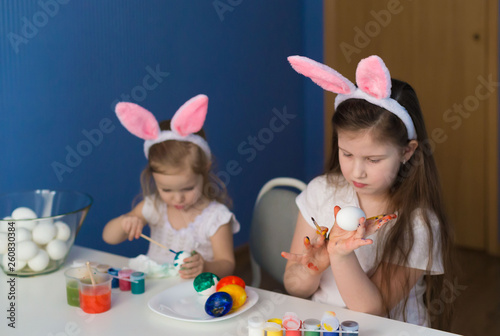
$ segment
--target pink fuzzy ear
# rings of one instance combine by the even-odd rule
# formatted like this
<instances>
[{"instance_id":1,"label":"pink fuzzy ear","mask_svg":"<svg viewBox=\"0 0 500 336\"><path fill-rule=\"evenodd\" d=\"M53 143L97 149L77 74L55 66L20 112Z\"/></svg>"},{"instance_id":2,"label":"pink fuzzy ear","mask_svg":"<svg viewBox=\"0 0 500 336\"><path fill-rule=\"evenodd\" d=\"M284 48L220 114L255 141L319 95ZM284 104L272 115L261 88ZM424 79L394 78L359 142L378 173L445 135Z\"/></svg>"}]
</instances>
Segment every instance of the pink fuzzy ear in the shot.
<instances>
[{"instance_id":1,"label":"pink fuzzy ear","mask_svg":"<svg viewBox=\"0 0 500 336\"><path fill-rule=\"evenodd\" d=\"M118 118L124 127L131 133L144 140L153 140L157 138L160 130L158 122L151 112L136 104L132 103L121 102L116 105L115 110Z\"/></svg>"},{"instance_id":2,"label":"pink fuzzy ear","mask_svg":"<svg viewBox=\"0 0 500 336\"><path fill-rule=\"evenodd\" d=\"M323 64L302 56L289 56L288 60L294 70L303 75L310 78L314 82L325 90L336 93L345 94L351 93L357 89L354 84L333 69Z\"/></svg>"},{"instance_id":3,"label":"pink fuzzy ear","mask_svg":"<svg viewBox=\"0 0 500 336\"><path fill-rule=\"evenodd\" d=\"M390 97L391 89L391 77L388 69L381 58L375 55L373 55L360 61L357 67L356 74L356 82L359 88L366 93L378 99L381 99Z\"/></svg>"},{"instance_id":4,"label":"pink fuzzy ear","mask_svg":"<svg viewBox=\"0 0 500 336\"><path fill-rule=\"evenodd\" d=\"M172 129L182 136L186 136L190 134L198 132L203 126L206 117L208 106L208 96L201 94L192 98L182 105L175 114L171 121L171 125Z\"/></svg>"}]
</instances>

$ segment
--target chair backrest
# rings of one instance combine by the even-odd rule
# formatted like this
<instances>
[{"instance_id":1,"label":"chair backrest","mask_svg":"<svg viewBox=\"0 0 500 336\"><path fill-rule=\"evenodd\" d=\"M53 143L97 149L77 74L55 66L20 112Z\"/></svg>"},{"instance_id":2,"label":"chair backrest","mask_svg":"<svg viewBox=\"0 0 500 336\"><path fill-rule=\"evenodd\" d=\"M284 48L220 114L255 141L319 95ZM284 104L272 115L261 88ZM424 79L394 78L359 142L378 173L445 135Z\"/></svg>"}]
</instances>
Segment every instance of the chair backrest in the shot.
<instances>
[{"instance_id":1,"label":"chair backrest","mask_svg":"<svg viewBox=\"0 0 500 336\"><path fill-rule=\"evenodd\" d=\"M295 228L298 213L298 209L295 203L295 199L299 192L306 188L306 184L299 180L291 178L276 178L266 183L260 191L254 208L251 226L250 241L250 248L253 278L251 286L259 287L261 279L260 266L276 280L283 284L283 276L286 264L286 260L281 256L281 252L289 250Z\"/></svg>"}]
</instances>

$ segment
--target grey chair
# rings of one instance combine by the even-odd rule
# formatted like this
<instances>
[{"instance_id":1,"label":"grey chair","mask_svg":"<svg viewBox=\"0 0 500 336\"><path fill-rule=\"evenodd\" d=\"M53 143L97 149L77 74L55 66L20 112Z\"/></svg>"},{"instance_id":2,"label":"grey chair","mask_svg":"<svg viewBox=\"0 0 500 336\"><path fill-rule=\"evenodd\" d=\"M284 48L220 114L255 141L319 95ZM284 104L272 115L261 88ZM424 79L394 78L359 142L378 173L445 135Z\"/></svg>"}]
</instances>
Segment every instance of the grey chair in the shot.
<instances>
[{"instance_id":1,"label":"grey chair","mask_svg":"<svg viewBox=\"0 0 500 336\"><path fill-rule=\"evenodd\" d=\"M286 264L286 260L281 255L281 251L289 251L295 228L298 213L298 209L295 203L296 196L307 187L305 183L299 180L292 178L281 177L270 180L263 186L258 194L252 217L250 239L250 256L252 272L252 281L251 286L256 287L260 286L262 276L261 272L261 268L271 275L275 280L283 284L283 277Z\"/></svg>"}]
</instances>

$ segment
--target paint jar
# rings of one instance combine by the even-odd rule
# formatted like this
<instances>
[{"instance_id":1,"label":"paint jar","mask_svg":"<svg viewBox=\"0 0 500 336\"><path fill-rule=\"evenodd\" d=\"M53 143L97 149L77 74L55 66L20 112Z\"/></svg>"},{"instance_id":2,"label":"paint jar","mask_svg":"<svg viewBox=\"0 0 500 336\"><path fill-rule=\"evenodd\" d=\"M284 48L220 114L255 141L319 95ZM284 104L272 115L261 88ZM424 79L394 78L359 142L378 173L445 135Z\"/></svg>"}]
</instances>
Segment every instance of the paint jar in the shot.
<instances>
[{"instance_id":1,"label":"paint jar","mask_svg":"<svg viewBox=\"0 0 500 336\"><path fill-rule=\"evenodd\" d=\"M64 273L66 279L66 283L67 303L71 306L80 307L79 288L79 284L80 280L90 277L88 271L86 267L74 267L67 269Z\"/></svg>"},{"instance_id":2,"label":"paint jar","mask_svg":"<svg viewBox=\"0 0 500 336\"><path fill-rule=\"evenodd\" d=\"M357 322L353 321L343 321L341 324L341 330L344 331L349 331L347 332L342 332L342 335L345 336L343 335L351 336L349 335L357 336L359 332L359 326Z\"/></svg>"},{"instance_id":3,"label":"paint jar","mask_svg":"<svg viewBox=\"0 0 500 336\"><path fill-rule=\"evenodd\" d=\"M321 326L323 330L322 336L339 336L339 332L338 331L340 323L334 312L328 311L326 312L325 312L321 320Z\"/></svg>"},{"instance_id":4,"label":"paint jar","mask_svg":"<svg viewBox=\"0 0 500 336\"><path fill-rule=\"evenodd\" d=\"M131 269L123 269L118 272L118 277L121 278L130 280L130 275L135 271ZM132 282L120 279L119 280L119 287L121 291L130 291L131 289L131 283Z\"/></svg>"},{"instance_id":5,"label":"paint jar","mask_svg":"<svg viewBox=\"0 0 500 336\"><path fill-rule=\"evenodd\" d=\"M282 328L280 324L273 322L268 322L264 323L264 329L266 332L266 336L283 336L282 332Z\"/></svg>"},{"instance_id":6,"label":"paint jar","mask_svg":"<svg viewBox=\"0 0 500 336\"><path fill-rule=\"evenodd\" d=\"M268 319L267 322L271 322L276 323L280 325L281 328L282 324L282 320L278 318L270 318L272 319Z\"/></svg>"},{"instance_id":7,"label":"paint jar","mask_svg":"<svg viewBox=\"0 0 500 336\"><path fill-rule=\"evenodd\" d=\"M318 336L320 335L321 325L321 321L317 319L307 319L303 321L304 336Z\"/></svg>"},{"instance_id":8,"label":"paint jar","mask_svg":"<svg viewBox=\"0 0 500 336\"><path fill-rule=\"evenodd\" d=\"M94 285L91 280L87 278L80 281L79 291L80 301L80 306L84 312L91 314L96 314L105 312L109 310L111 306L111 282L112 278L109 274L103 273L95 273L93 276L95 283Z\"/></svg>"},{"instance_id":9,"label":"paint jar","mask_svg":"<svg viewBox=\"0 0 500 336\"><path fill-rule=\"evenodd\" d=\"M265 335L264 326L264 321L261 317L257 316L253 316L255 317L250 317L248 320L248 336L263 336Z\"/></svg>"},{"instance_id":10,"label":"paint jar","mask_svg":"<svg viewBox=\"0 0 500 336\"><path fill-rule=\"evenodd\" d=\"M118 272L119 274L120 269L116 268L109 268L107 272L112 276L114 277L118 277ZM119 286L119 279L115 278L113 278L112 281L112 288L118 288Z\"/></svg>"},{"instance_id":11,"label":"paint jar","mask_svg":"<svg viewBox=\"0 0 500 336\"><path fill-rule=\"evenodd\" d=\"M288 336L301 336L301 332L300 329L301 325L301 321L298 317L296 313L292 312L286 312L282 320L282 325L285 330L285 335Z\"/></svg>"},{"instance_id":12,"label":"paint jar","mask_svg":"<svg viewBox=\"0 0 500 336\"><path fill-rule=\"evenodd\" d=\"M97 271L101 272L102 273L107 273L109 268L110 268L110 266L106 264L98 264L96 267Z\"/></svg>"},{"instance_id":13,"label":"paint jar","mask_svg":"<svg viewBox=\"0 0 500 336\"><path fill-rule=\"evenodd\" d=\"M130 275L130 280L132 281L136 281L131 283L131 290L132 294L143 294L145 291L145 274L142 272L135 272Z\"/></svg>"}]
</instances>

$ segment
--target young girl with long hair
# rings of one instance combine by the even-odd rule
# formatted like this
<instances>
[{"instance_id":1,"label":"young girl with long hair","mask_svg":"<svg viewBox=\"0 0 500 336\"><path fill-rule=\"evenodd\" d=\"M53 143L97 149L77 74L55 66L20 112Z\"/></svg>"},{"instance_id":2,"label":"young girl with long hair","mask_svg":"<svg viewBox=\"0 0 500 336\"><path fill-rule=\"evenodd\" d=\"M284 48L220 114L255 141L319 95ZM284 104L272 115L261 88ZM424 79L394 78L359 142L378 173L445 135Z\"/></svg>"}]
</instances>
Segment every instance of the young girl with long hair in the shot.
<instances>
[{"instance_id":1,"label":"young girl with long hair","mask_svg":"<svg viewBox=\"0 0 500 336\"><path fill-rule=\"evenodd\" d=\"M432 153L422 146L428 139L417 95L409 84L391 78L388 69L378 56L371 56L359 62L356 73L356 86L333 69L302 56L291 56L289 60L293 68L327 90L337 93L333 118L332 154L325 174L312 180L304 192L298 196L296 202L300 210L290 251L282 254L288 259L284 280L287 291L293 295L346 307L353 310L379 315L424 326L446 327L451 311L450 300L442 300L441 293L452 287L452 231L444 210L437 169ZM345 231L336 224L337 211L346 206L357 206L366 214L355 231ZM328 238L314 227L313 218L329 233Z\"/></svg>"}]
</instances>

